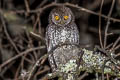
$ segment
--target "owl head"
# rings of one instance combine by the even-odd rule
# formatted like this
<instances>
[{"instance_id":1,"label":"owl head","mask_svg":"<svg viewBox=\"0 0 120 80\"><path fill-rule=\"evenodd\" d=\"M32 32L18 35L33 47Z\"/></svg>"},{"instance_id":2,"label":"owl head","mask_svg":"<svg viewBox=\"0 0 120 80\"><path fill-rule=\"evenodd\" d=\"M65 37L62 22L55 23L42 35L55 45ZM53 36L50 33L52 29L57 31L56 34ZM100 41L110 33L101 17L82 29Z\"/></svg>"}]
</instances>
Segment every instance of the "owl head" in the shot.
<instances>
[{"instance_id":1,"label":"owl head","mask_svg":"<svg viewBox=\"0 0 120 80\"><path fill-rule=\"evenodd\" d=\"M50 12L49 19L49 23L52 23L58 26L64 26L74 21L74 16L71 10L70 9L70 8L64 6L60 6L55 8Z\"/></svg>"}]
</instances>

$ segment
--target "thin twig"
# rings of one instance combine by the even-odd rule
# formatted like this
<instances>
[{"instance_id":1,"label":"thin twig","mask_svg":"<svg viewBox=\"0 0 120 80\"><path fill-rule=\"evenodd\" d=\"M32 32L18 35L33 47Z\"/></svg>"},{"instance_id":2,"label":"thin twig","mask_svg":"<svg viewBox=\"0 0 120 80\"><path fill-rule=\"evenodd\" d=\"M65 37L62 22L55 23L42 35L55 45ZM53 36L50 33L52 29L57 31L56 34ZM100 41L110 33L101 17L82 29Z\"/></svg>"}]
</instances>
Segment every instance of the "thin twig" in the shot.
<instances>
[{"instance_id":1,"label":"thin twig","mask_svg":"<svg viewBox=\"0 0 120 80\"><path fill-rule=\"evenodd\" d=\"M100 8L99 17L99 38L101 47L103 48L102 38L101 29L101 17L102 9L104 1L105 0L102 0Z\"/></svg>"},{"instance_id":2,"label":"thin twig","mask_svg":"<svg viewBox=\"0 0 120 80\"><path fill-rule=\"evenodd\" d=\"M108 36L116 34L120 34L120 30L115 30L109 29L109 33L107 34ZM95 28L91 26L90 26L88 30L95 33L99 33L97 28ZM101 34L104 35L104 32L102 30Z\"/></svg>"},{"instance_id":3,"label":"thin twig","mask_svg":"<svg viewBox=\"0 0 120 80\"><path fill-rule=\"evenodd\" d=\"M109 74L106 74L107 80L109 80Z\"/></svg>"},{"instance_id":4,"label":"thin twig","mask_svg":"<svg viewBox=\"0 0 120 80\"><path fill-rule=\"evenodd\" d=\"M107 45L105 49L107 50L109 48L113 45L113 43L109 43L111 44Z\"/></svg>"},{"instance_id":5,"label":"thin twig","mask_svg":"<svg viewBox=\"0 0 120 80\"><path fill-rule=\"evenodd\" d=\"M120 35L118 38L114 43L111 49L112 52L115 48L115 47L120 40Z\"/></svg>"},{"instance_id":6,"label":"thin twig","mask_svg":"<svg viewBox=\"0 0 120 80\"><path fill-rule=\"evenodd\" d=\"M73 4L68 3L64 3L64 5L73 7L81 11L82 11L95 15L99 16L100 14L98 13L87 9ZM60 6L62 4L58 3L53 3L55 2L52 3L47 5L41 8L34 10L30 10L29 14L30 13L40 13L45 12L42 10L45 10L50 7L55 6ZM11 12L18 13L26 13L26 11L24 10L20 10L18 11L13 11ZM111 16L110 20L116 22L120 22L120 19L112 18ZM102 17L108 19L109 17L105 15L101 14L101 18Z\"/></svg>"},{"instance_id":7,"label":"thin twig","mask_svg":"<svg viewBox=\"0 0 120 80\"><path fill-rule=\"evenodd\" d=\"M120 53L117 53L115 57L116 57L120 56Z\"/></svg>"},{"instance_id":8,"label":"thin twig","mask_svg":"<svg viewBox=\"0 0 120 80\"><path fill-rule=\"evenodd\" d=\"M28 46L29 44L29 48L33 48L35 46L31 43L33 43L33 40L31 38L29 33L28 32L27 30L26 33L26 34L29 41L29 42ZM33 51L34 59L34 61L38 59L36 58L38 58L36 54L37 54L36 51Z\"/></svg>"},{"instance_id":9,"label":"thin twig","mask_svg":"<svg viewBox=\"0 0 120 80\"><path fill-rule=\"evenodd\" d=\"M37 14L37 18L33 26L33 31L36 32L37 23L39 23L39 18Z\"/></svg>"},{"instance_id":10,"label":"thin twig","mask_svg":"<svg viewBox=\"0 0 120 80\"><path fill-rule=\"evenodd\" d=\"M120 48L120 44L113 49L116 50Z\"/></svg>"},{"instance_id":11,"label":"thin twig","mask_svg":"<svg viewBox=\"0 0 120 80\"><path fill-rule=\"evenodd\" d=\"M13 61L18 58L21 57L21 56L29 53L36 50L43 49L46 47L44 46L40 46L42 47L39 47L28 49L27 50L22 52L15 56L4 62L0 65L0 69L12 61Z\"/></svg>"},{"instance_id":12,"label":"thin twig","mask_svg":"<svg viewBox=\"0 0 120 80\"><path fill-rule=\"evenodd\" d=\"M11 38L7 31L7 30L6 26L5 21L2 15L2 11L0 11L0 16L4 30L5 33L8 39L13 46L17 53L21 53L20 52Z\"/></svg>"},{"instance_id":13,"label":"thin twig","mask_svg":"<svg viewBox=\"0 0 120 80\"><path fill-rule=\"evenodd\" d=\"M64 3L64 5L73 7L78 9L79 10L90 13L91 14L99 16L100 14L100 13L95 12L82 7L72 4L68 3ZM111 17L110 20L114 21L115 22L120 22L120 19L116 19ZM109 17L105 15L101 14L101 16L102 17L108 19Z\"/></svg>"},{"instance_id":14,"label":"thin twig","mask_svg":"<svg viewBox=\"0 0 120 80\"><path fill-rule=\"evenodd\" d=\"M19 80L17 78L21 67L20 64L22 63L20 63L16 71L14 78L14 80Z\"/></svg>"},{"instance_id":15,"label":"thin twig","mask_svg":"<svg viewBox=\"0 0 120 80\"><path fill-rule=\"evenodd\" d=\"M51 69L47 66L45 66L44 69L36 73L35 76L39 75L45 72L50 70Z\"/></svg>"},{"instance_id":16,"label":"thin twig","mask_svg":"<svg viewBox=\"0 0 120 80\"><path fill-rule=\"evenodd\" d=\"M113 0L112 3L108 16L107 24L105 30L104 43L104 49L106 47L107 41L107 34L110 23L110 19L113 9L115 2L115 0Z\"/></svg>"},{"instance_id":17,"label":"thin twig","mask_svg":"<svg viewBox=\"0 0 120 80\"><path fill-rule=\"evenodd\" d=\"M47 3L48 0L43 0L37 8L41 8L45 3Z\"/></svg>"},{"instance_id":18,"label":"thin twig","mask_svg":"<svg viewBox=\"0 0 120 80\"><path fill-rule=\"evenodd\" d=\"M46 58L47 60L48 54L45 55L41 57L41 58L37 60L35 64L32 68L28 75L29 75L27 79L27 80L31 80L30 79L32 75L32 74L38 65L41 66L39 65L43 64L43 62L45 62ZM41 62L40 64L40 60ZM42 61L41 60L42 60L44 60Z\"/></svg>"},{"instance_id":19,"label":"thin twig","mask_svg":"<svg viewBox=\"0 0 120 80\"><path fill-rule=\"evenodd\" d=\"M86 72L81 76L80 76L78 80L81 80L89 74Z\"/></svg>"},{"instance_id":20,"label":"thin twig","mask_svg":"<svg viewBox=\"0 0 120 80\"><path fill-rule=\"evenodd\" d=\"M38 26L39 26L38 30L39 34L43 34L42 33L41 23L40 14L37 14L38 18Z\"/></svg>"},{"instance_id":21,"label":"thin twig","mask_svg":"<svg viewBox=\"0 0 120 80\"><path fill-rule=\"evenodd\" d=\"M40 35L37 34L33 32L30 32L31 35L37 38L39 39L37 40L41 40L44 44L46 43L44 38Z\"/></svg>"},{"instance_id":22,"label":"thin twig","mask_svg":"<svg viewBox=\"0 0 120 80\"><path fill-rule=\"evenodd\" d=\"M25 5L27 13L28 12L30 12L30 8L29 5L28 0L24 0Z\"/></svg>"}]
</instances>

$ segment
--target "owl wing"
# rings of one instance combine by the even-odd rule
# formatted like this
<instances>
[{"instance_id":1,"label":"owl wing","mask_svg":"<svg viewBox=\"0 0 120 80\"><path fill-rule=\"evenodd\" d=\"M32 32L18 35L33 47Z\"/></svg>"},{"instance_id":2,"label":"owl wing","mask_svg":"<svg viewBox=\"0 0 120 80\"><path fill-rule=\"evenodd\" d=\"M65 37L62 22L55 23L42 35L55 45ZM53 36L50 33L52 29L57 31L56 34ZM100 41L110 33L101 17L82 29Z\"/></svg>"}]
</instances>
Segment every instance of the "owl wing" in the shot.
<instances>
[{"instance_id":1,"label":"owl wing","mask_svg":"<svg viewBox=\"0 0 120 80\"><path fill-rule=\"evenodd\" d=\"M48 52L51 51L52 47L53 49L53 45L51 44L53 44L52 41L52 40L54 36L54 32L55 30L53 25L51 24L49 24L46 29L46 33L45 37L46 41L47 49ZM52 69L52 71L55 71L56 69L54 59L53 54L49 54L48 58L50 65Z\"/></svg>"},{"instance_id":2,"label":"owl wing","mask_svg":"<svg viewBox=\"0 0 120 80\"><path fill-rule=\"evenodd\" d=\"M48 51L49 43L49 38L50 40L49 33L50 29L49 31L49 24L46 29L46 33L45 38L47 47L47 51Z\"/></svg>"},{"instance_id":3,"label":"owl wing","mask_svg":"<svg viewBox=\"0 0 120 80\"><path fill-rule=\"evenodd\" d=\"M54 33L55 30L53 28L55 27L53 26L50 24L49 24L46 29L46 33L45 40L46 38L47 51L49 52L52 48L53 47L52 42L53 37Z\"/></svg>"},{"instance_id":4,"label":"owl wing","mask_svg":"<svg viewBox=\"0 0 120 80\"><path fill-rule=\"evenodd\" d=\"M76 24L74 23L72 23L69 25L70 29L70 34L71 34L70 38L71 40L71 44L75 44L79 45L79 32Z\"/></svg>"},{"instance_id":5,"label":"owl wing","mask_svg":"<svg viewBox=\"0 0 120 80\"><path fill-rule=\"evenodd\" d=\"M80 35L79 37L79 32L78 28L76 24L74 24L75 28L74 30L75 36L76 41L75 39L76 42L78 46L79 44L80 37L79 39Z\"/></svg>"}]
</instances>

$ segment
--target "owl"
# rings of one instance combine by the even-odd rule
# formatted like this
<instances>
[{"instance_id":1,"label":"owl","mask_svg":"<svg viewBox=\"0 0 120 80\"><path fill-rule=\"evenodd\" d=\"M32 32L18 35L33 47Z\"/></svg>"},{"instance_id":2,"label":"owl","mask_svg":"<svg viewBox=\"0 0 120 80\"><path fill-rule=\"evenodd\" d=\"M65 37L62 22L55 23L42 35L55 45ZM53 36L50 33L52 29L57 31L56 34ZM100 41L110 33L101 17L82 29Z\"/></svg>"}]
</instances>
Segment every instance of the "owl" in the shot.
<instances>
[{"instance_id":1,"label":"owl","mask_svg":"<svg viewBox=\"0 0 120 80\"><path fill-rule=\"evenodd\" d=\"M54 48L59 45L62 44L74 44L79 45L79 32L76 24L75 23L75 18L71 10L70 9L70 8L63 6L59 6L55 8L50 12L49 17L49 23L46 29L46 39L47 51L50 52ZM49 55L48 59L52 68L53 70L55 66L54 67L53 55L51 55L53 54ZM61 54L57 54L58 57Z\"/></svg>"}]
</instances>

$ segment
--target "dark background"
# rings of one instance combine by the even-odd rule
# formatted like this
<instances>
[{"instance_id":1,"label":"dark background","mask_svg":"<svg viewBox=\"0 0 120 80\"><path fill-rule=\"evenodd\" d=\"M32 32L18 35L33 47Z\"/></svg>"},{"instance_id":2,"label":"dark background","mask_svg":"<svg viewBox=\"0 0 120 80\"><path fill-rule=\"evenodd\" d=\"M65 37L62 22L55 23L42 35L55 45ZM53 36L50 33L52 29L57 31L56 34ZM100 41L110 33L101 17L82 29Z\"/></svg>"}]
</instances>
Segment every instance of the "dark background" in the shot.
<instances>
[{"instance_id":1,"label":"dark background","mask_svg":"<svg viewBox=\"0 0 120 80\"><path fill-rule=\"evenodd\" d=\"M35 63L41 56L46 54L47 52L45 42L45 38L44 40L46 27L48 24L48 16L51 10L55 7L60 4L64 4L67 3L67 2L75 6L67 5L73 12L75 16L75 21L77 25L80 32L80 46L83 48L87 48L91 50L93 50L96 44L100 46L99 31L99 26L101 23L101 29L102 41L104 44L104 38L105 34L106 26L108 23L107 21L108 19L104 17L101 18L101 22L100 24L99 21L99 16L87 11L88 10L92 11L98 14L99 14L102 0L0 0L0 15L1 19L0 20L0 80L26 80L28 76L28 73L31 69ZM107 32L111 34L107 36L106 45L106 46L114 44L120 35L120 19L119 21L120 15L120 2L119 0L115 0L115 3L112 12L111 16L113 19L109 21L109 27ZM49 63L45 58L45 62L41 65L36 67L35 71L32 73L32 77L31 80L42 80L47 73L51 72L50 65L49 67ZM102 7L102 15L108 16L106 15L108 15L111 8L113 2L112 1L114 0L105 0ZM18 55L27 50L36 48L37 47L44 47L44 48L36 50L32 50L31 52L26 52L26 54L22 55L8 63L6 61L12 60L11 59ZM90 74L84 78L82 79L87 80L94 80L95 78L95 74L93 73L94 74ZM114 51L117 56L120 52L120 48L118 48ZM81 8L77 8L76 5L79 7L85 8L85 10L81 10ZM120 47L120 43L119 40L116 46ZM111 80L112 79L117 78L115 77L109 76ZM107 48L109 50L113 47L111 46ZM118 18L118 22L114 20ZM1 65L5 63L7 63L3 66L1 66ZM30 32L33 32L37 35L35 35ZM4 26L3 22L4 23L6 24ZM117 58L119 59L119 55ZM51 3L55 2L54 3L54 4Z\"/></svg>"}]
</instances>

